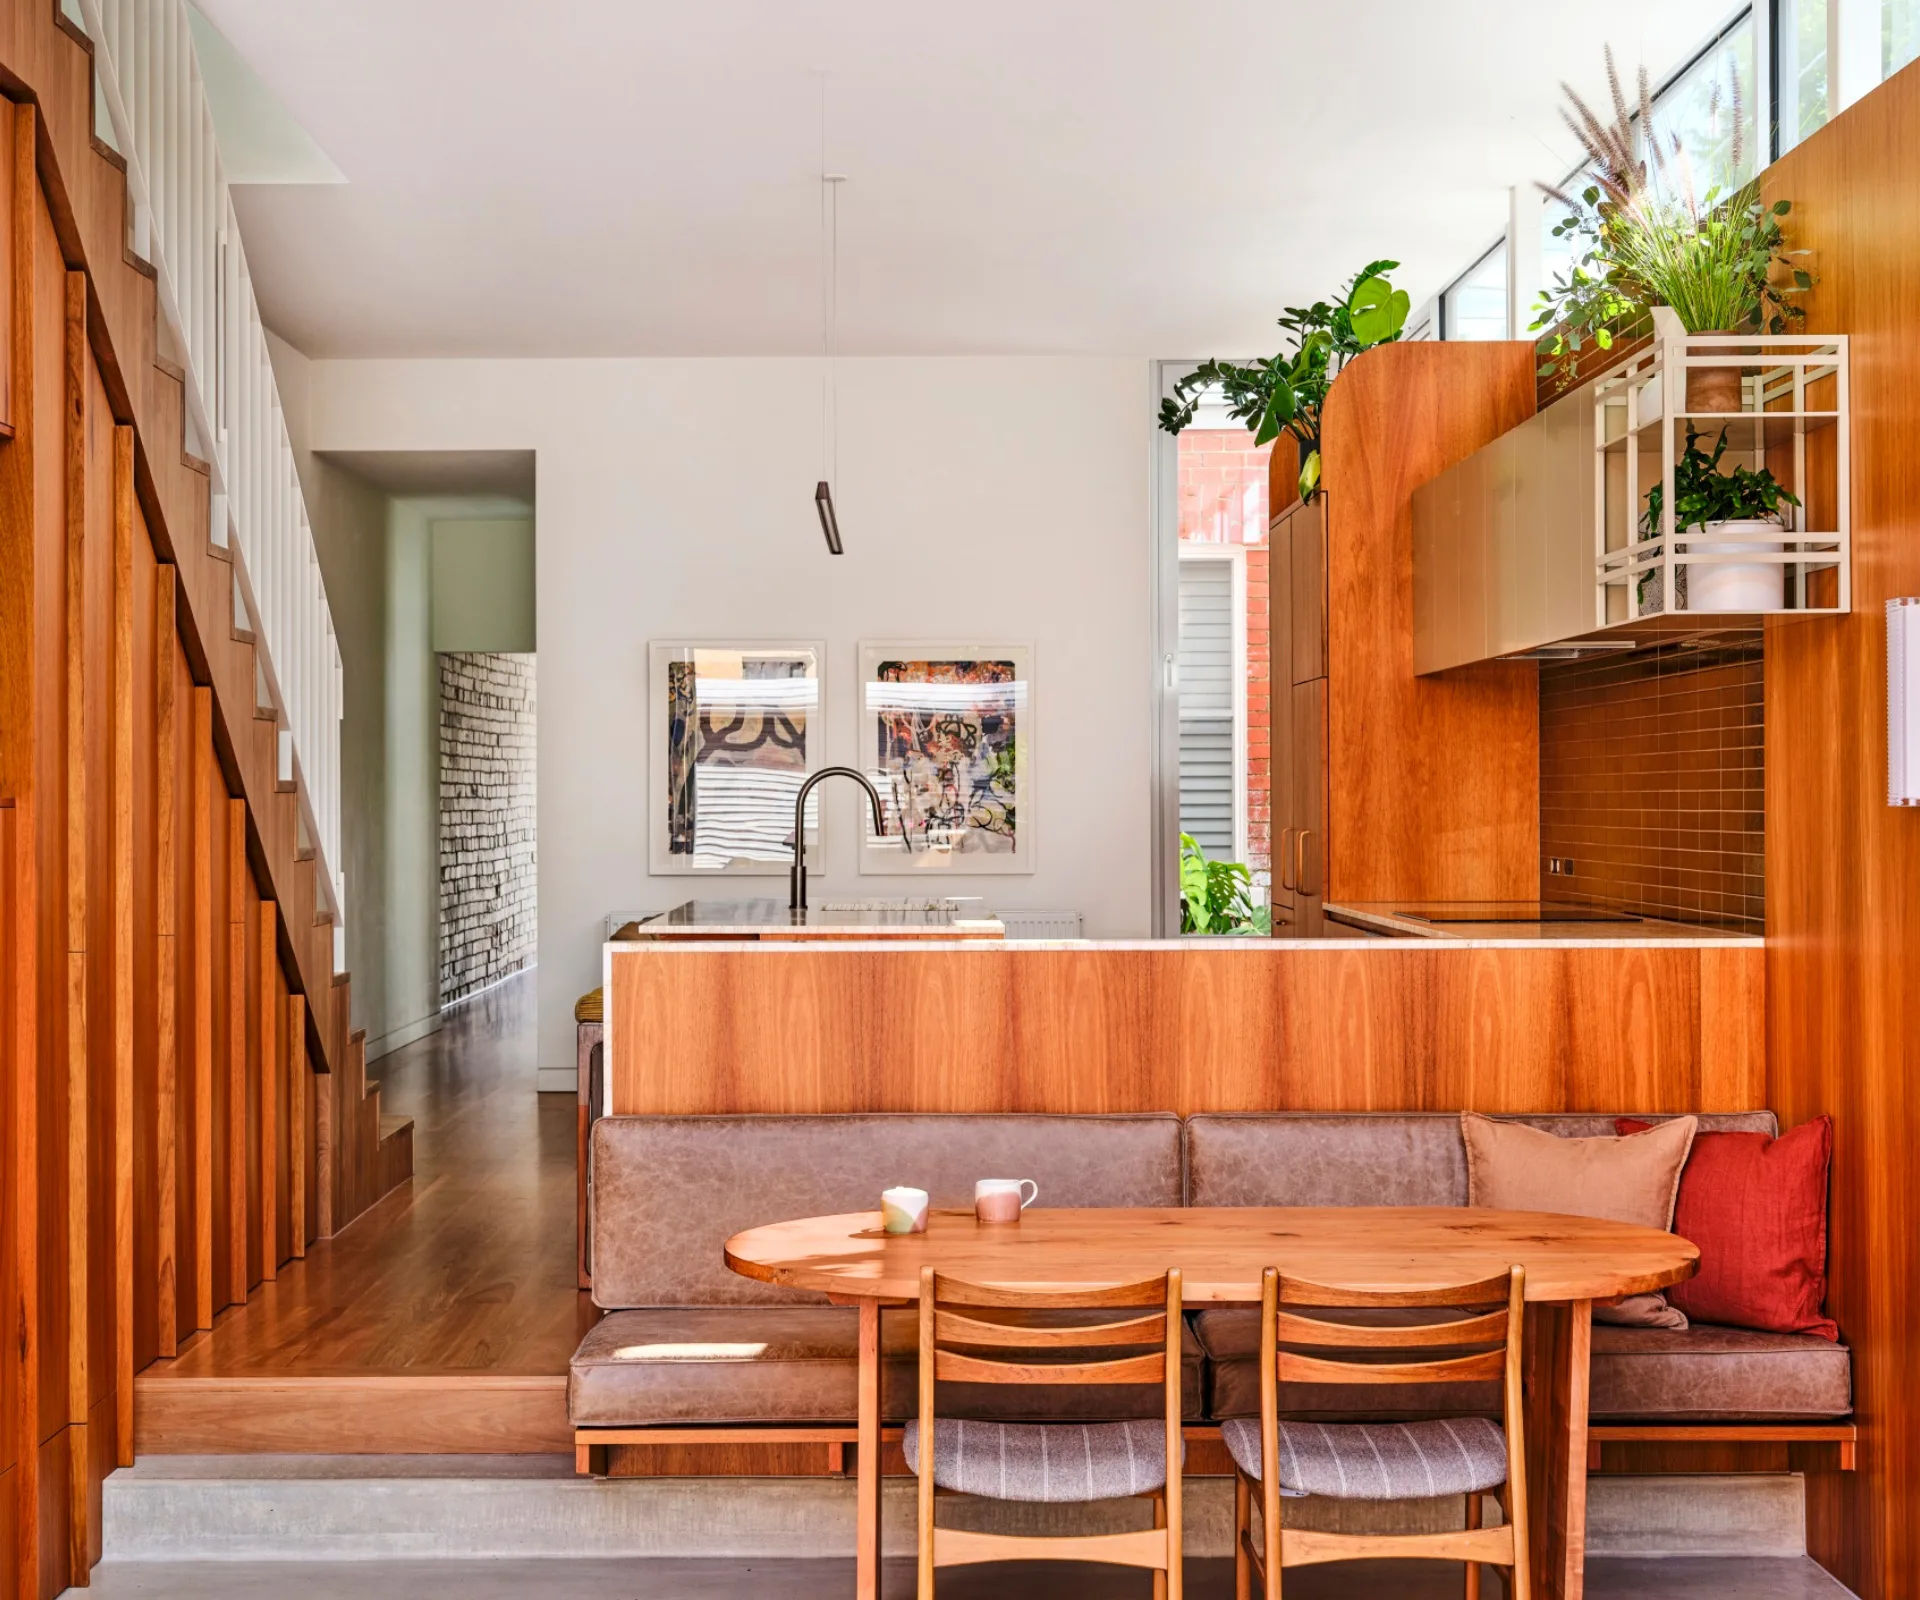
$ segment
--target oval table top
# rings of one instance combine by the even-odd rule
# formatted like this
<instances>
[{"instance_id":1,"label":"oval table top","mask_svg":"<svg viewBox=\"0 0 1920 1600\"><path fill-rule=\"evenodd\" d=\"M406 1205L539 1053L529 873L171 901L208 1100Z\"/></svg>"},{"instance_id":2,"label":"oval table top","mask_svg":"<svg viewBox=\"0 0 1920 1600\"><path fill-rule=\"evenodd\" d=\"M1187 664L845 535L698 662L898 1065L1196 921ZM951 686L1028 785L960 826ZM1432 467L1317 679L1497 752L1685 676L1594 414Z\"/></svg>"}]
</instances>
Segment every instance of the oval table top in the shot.
<instances>
[{"instance_id":1,"label":"oval table top","mask_svg":"<svg viewBox=\"0 0 1920 1600\"><path fill-rule=\"evenodd\" d=\"M1521 1264L1528 1301L1565 1302L1653 1291L1692 1276L1699 1259L1695 1245L1676 1235L1633 1225L1567 1215L1468 1208L1035 1208L1011 1225L980 1225L971 1210L935 1210L923 1235L887 1235L876 1211L786 1221L744 1231L726 1242L728 1267L748 1278L853 1300L916 1300L922 1266L991 1287L1050 1292L1130 1283L1179 1267L1187 1302L1254 1302L1265 1267L1321 1284L1365 1292L1420 1290L1484 1279Z\"/></svg>"}]
</instances>

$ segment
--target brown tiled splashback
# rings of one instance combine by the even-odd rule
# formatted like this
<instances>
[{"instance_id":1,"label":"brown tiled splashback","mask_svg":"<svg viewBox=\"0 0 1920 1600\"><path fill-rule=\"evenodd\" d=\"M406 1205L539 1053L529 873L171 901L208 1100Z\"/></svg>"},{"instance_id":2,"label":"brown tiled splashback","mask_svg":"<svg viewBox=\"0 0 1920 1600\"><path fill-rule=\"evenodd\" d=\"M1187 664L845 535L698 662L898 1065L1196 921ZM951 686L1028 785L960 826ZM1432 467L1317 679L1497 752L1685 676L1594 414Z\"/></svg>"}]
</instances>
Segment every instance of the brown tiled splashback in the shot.
<instances>
[{"instance_id":1,"label":"brown tiled splashback","mask_svg":"<svg viewBox=\"0 0 1920 1600\"><path fill-rule=\"evenodd\" d=\"M1752 632L1606 658L1542 665L1540 676L1541 891L1543 898L1581 900L1675 919L1758 930L1764 919L1763 652L1761 634ZM1549 873L1549 864L1571 863L1571 873Z\"/></svg>"}]
</instances>

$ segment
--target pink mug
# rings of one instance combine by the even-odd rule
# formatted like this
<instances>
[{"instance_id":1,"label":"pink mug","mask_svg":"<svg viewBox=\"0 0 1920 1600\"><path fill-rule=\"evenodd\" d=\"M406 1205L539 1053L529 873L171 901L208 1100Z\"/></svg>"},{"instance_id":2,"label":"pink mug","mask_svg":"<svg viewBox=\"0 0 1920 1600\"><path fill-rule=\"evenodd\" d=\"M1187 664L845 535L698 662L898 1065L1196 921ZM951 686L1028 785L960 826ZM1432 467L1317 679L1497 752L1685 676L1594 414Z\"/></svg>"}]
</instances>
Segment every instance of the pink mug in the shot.
<instances>
[{"instance_id":1,"label":"pink mug","mask_svg":"<svg viewBox=\"0 0 1920 1600\"><path fill-rule=\"evenodd\" d=\"M975 1211L978 1222L985 1224L1009 1224L1018 1222L1024 1209L1037 1199L1038 1186L1034 1180L982 1179L975 1184Z\"/></svg>"}]
</instances>

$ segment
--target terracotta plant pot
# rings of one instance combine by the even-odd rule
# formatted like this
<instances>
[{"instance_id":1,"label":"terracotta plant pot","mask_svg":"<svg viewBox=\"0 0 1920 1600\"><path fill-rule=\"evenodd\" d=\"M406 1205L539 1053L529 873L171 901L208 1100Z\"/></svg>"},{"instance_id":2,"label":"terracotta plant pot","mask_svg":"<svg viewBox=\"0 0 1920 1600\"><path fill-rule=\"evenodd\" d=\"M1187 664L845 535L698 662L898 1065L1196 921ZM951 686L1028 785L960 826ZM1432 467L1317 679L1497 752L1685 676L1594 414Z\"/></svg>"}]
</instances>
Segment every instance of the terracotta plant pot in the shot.
<instances>
[{"instance_id":1,"label":"terracotta plant pot","mask_svg":"<svg viewBox=\"0 0 1920 1600\"><path fill-rule=\"evenodd\" d=\"M1740 412L1743 408L1742 367L1729 365L1688 369L1686 410L1691 414ZM1709 347L1692 353L1742 355L1750 353L1746 348L1736 345Z\"/></svg>"}]
</instances>

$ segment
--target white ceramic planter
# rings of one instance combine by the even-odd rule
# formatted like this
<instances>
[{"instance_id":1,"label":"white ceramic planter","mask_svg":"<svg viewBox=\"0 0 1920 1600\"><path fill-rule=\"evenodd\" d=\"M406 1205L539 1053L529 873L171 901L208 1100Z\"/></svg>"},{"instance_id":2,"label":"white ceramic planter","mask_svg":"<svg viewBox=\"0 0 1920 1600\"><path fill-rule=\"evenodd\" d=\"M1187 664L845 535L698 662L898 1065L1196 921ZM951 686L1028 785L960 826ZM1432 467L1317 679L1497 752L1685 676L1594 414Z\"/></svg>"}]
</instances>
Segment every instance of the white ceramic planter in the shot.
<instances>
[{"instance_id":1,"label":"white ceramic planter","mask_svg":"<svg viewBox=\"0 0 1920 1600\"><path fill-rule=\"evenodd\" d=\"M1784 609L1786 568L1782 563L1715 562L1688 565L1686 609L1701 612L1764 612ZM1690 554L1731 555L1780 552L1781 524L1768 520L1745 520L1708 524L1686 543Z\"/></svg>"}]
</instances>

